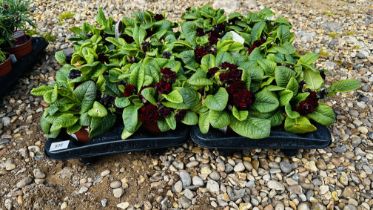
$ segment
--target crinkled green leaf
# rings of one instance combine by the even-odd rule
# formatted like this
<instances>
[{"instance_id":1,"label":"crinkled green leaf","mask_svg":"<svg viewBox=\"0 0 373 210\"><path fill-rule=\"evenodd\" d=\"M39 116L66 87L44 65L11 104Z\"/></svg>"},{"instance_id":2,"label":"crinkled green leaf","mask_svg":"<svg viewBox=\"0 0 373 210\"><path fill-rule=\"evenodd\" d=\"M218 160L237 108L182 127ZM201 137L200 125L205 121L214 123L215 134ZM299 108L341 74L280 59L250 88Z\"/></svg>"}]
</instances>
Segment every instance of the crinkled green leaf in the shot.
<instances>
[{"instance_id":1,"label":"crinkled green leaf","mask_svg":"<svg viewBox=\"0 0 373 210\"><path fill-rule=\"evenodd\" d=\"M156 105L157 103L156 99L154 97L155 93L155 89L153 88L144 88L141 92L141 94L145 99L151 103L151 104Z\"/></svg>"},{"instance_id":2,"label":"crinkled green leaf","mask_svg":"<svg viewBox=\"0 0 373 210\"><path fill-rule=\"evenodd\" d=\"M331 85L329 89L328 89L331 94L335 94L337 92L347 92L355 90L361 87L361 82L357 80L352 79L348 79L346 80L342 80L335 82Z\"/></svg>"},{"instance_id":3,"label":"crinkled green leaf","mask_svg":"<svg viewBox=\"0 0 373 210\"><path fill-rule=\"evenodd\" d=\"M32 89L31 94L35 96L42 96L48 92L53 91L53 87L52 86L42 85L40 86Z\"/></svg>"},{"instance_id":4,"label":"crinkled green leaf","mask_svg":"<svg viewBox=\"0 0 373 210\"><path fill-rule=\"evenodd\" d=\"M199 114L199 119L198 123L200 131L204 134L208 133L210 124L209 116L209 112L204 112Z\"/></svg>"},{"instance_id":5,"label":"crinkled green leaf","mask_svg":"<svg viewBox=\"0 0 373 210\"><path fill-rule=\"evenodd\" d=\"M312 70L306 68L304 71L304 80L306 84L305 87L310 89L312 90L316 90L320 88L323 85L324 81L320 74L320 72L316 72Z\"/></svg>"},{"instance_id":6,"label":"crinkled green leaf","mask_svg":"<svg viewBox=\"0 0 373 210\"><path fill-rule=\"evenodd\" d=\"M319 104L315 111L307 115L309 118L317 122L322 125L327 126L328 126L335 122L335 114L332 108L324 104Z\"/></svg>"},{"instance_id":7,"label":"crinkled green leaf","mask_svg":"<svg viewBox=\"0 0 373 210\"><path fill-rule=\"evenodd\" d=\"M255 101L253 105L251 106L255 109L260 112L265 113L273 111L278 108L279 104L279 102L275 94L269 91L263 90L262 90L255 95Z\"/></svg>"},{"instance_id":8,"label":"crinkled green leaf","mask_svg":"<svg viewBox=\"0 0 373 210\"><path fill-rule=\"evenodd\" d=\"M187 112L182 121L182 123L186 124L187 125L194 125L198 124L198 117L196 113L191 111L187 111Z\"/></svg>"},{"instance_id":9,"label":"crinkled green leaf","mask_svg":"<svg viewBox=\"0 0 373 210\"><path fill-rule=\"evenodd\" d=\"M285 107L285 111L288 117L292 119L295 119L301 116L300 115L298 112L292 110L292 108L290 104L286 104Z\"/></svg>"},{"instance_id":10,"label":"crinkled green leaf","mask_svg":"<svg viewBox=\"0 0 373 210\"><path fill-rule=\"evenodd\" d=\"M55 54L55 58L57 62L61 65L65 64L66 62L66 56L63 51L57 51Z\"/></svg>"},{"instance_id":11,"label":"crinkled green leaf","mask_svg":"<svg viewBox=\"0 0 373 210\"><path fill-rule=\"evenodd\" d=\"M286 87L288 83L292 77L295 77L295 72L292 70L286 67L282 66L277 66L275 70L275 79L278 86L282 87Z\"/></svg>"},{"instance_id":12,"label":"crinkled green leaf","mask_svg":"<svg viewBox=\"0 0 373 210\"><path fill-rule=\"evenodd\" d=\"M270 134L271 124L271 120L266 119L254 118L250 118L250 117L243 121L240 121L233 117L232 116L230 127L231 127L233 131L242 136L252 139L259 139L268 137Z\"/></svg>"},{"instance_id":13,"label":"crinkled green leaf","mask_svg":"<svg viewBox=\"0 0 373 210\"><path fill-rule=\"evenodd\" d=\"M95 101L92 108L88 111L88 115L91 117L100 118L107 116L108 113L106 108L100 103L96 101Z\"/></svg>"},{"instance_id":14,"label":"crinkled green leaf","mask_svg":"<svg viewBox=\"0 0 373 210\"><path fill-rule=\"evenodd\" d=\"M295 96L298 92L299 86L298 81L294 78L296 77L291 77L286 87L286 89L287 89L293 92Z\"/></svg>"},{"instance_id":15,"label":"crinkled green leaf","mask_svg":"<svg viewBox=\"0 0 373 210\"><path fill-rule=\"evenodd\" d=\"M234 106L233 105L232 112L233 115L237 120L242 121L246 120L249 114L250 113L246 110L239 110Z\"/></svg>"},{"instance_id":16,"label":"crinkled green leaf","mask_svg":"<svg viewBox=\"0 0 373 210\"><path fill-rule=\"evenodd\" d=\"M315 53L308 53L304 55L299 58L298 63L298 64L307 65L311 65L315 63L319 57L319 55Z\"/></svg>"},{"instance_id":17,"label":"crinkled green leaf","mask_svg":"<svg viewBox=\"0 0 373 210\"><path fill-rule=\"evenodd\" d=\"M74 91L74 95L77 97L80 102L81 100L81 112L79 113L84 113L88 111L92 106L94 102L96 95L97 88L96 87L95 83L92 81L86 81L78 86Z\"/></svg>"},{"instance_id":18,"label":"crinkled green leaf","mask_svg":"<svg viewBox=\"0 0 373 210\"><path fill-rule=\"evenodd\" d=\"M115 106L119 108L124 108L130 105L131 104L129 99L126 97L118 97L116 98L115 99Z\"/></svg>"},{"instance_id":19,"label":"crinkled green leaf","mask_svg":"<svg viewBox=\"0 0 373 210\"><path fill-rule=\"evenodd\" d=\"M174 103L181 103L183 102L183 98L179 91L178 90L174 90L168 94L162 94L163 97L168 101Z\"/></svg>"},{"instance_id":20,"label":"crinkled green leaf","mask_svg":"<svg viewBox=\"0 0 373 210\"><path fill-rule=\"evenodd\" d=\"M211 54L207 54L209 55L205 55L201 60L201 69L207 72L209 68L215 67L215 56Z\"/></svg>"},{"instance_id":21,"label":"crinkled green leaf","mask_svg":"<svg viewBox=\"0 0 373 210\"><path fill-rule=\"evenodd\" d=\"M255 41L260 39L261 37L261 35L263 31L266 26L266 23L263 21L259 21L261 22L256 23L253 27L251 31L251 43L253 43Z\"/></svg>"},{"instance_id":22,"label":"crinkled green leaf","mask_svg":"<svg viewBox=\"0 0 373 210\"><path fill-rule=\"evenodd\" d=\"M221 111L225 109L227 105L229 95L225 88L221 87L218 90L215 95L208 95L205 100L205 103L204 103L210 110Z\"/></svg>"},{"instance_id":23,"label":"crinkled green leaf","mask_svg":"<svg viewBox=\"0 0 373 210\"><path fill-rule=\"evenodd\" d=\"M94 117L92 118L91 123L89 129L89 133L90 137L95 137L103 134L108 131L114 126L116 119L115 115L111 113L110 113L103 117L98 118Z\"/></svg>"},{"instance_id":24,"label":"crinkled green leaf","mask_svg":"<svg viewBox=\"0 0 373 210\"><path fill-rule=\"evenodd\" d=\"M281 106L285 106L286 104L290 103L290 102L294 95L292 91L287 89L282 91L281 91L279 95L280 95L280 104Z\"/></svg>"},{"instance_id":25,"label":"crinkled green leaf","mask_svg":"<svg viewBox=\"0 0 373 210\"><path fill-rule=\"evenodd\" d=\"M300 134L312 132L317 130L317 128L309 121L307 117L301 116L295 119L292 119L288 117L285 119L285 123L284 127L286 131Z\"/></svg>"},{"instance_id":26,"label":"crinkled green leaf","mask_svg":"<svg viewBox=\"0 0 373 210\"><path fill-rule=\"evenodd\" d=\"M122 116L125 129L130 133L134 133L135 132L138 125L138 111L141 107L141 105L135 104L136 105L131 105L124 108Z\"/></svg>"},{"instance_id":27,"label":"crinkled green leaf","mask_svg":"<svg viewBox=\"0 0 373 210\"><path fill-rule=\"evenodd\" d=\"M171 130L175 130L176 128L176 122L175 115L173 112L165 118L165 120L167 124Z\"/></svg>"},{"instance_id":28,"label":"crinkled green leaf","mask_svg":"<svg viewBox=\"0 0 373 210\"><path fill-rule=\"evenodd\" d=\"M228 113L224 111L218 111L210 110L209 112L209 116L208 116L211 126L218 129L223 128L229 125L230 121L230 117Z\"/></svg>"}]
</instances>

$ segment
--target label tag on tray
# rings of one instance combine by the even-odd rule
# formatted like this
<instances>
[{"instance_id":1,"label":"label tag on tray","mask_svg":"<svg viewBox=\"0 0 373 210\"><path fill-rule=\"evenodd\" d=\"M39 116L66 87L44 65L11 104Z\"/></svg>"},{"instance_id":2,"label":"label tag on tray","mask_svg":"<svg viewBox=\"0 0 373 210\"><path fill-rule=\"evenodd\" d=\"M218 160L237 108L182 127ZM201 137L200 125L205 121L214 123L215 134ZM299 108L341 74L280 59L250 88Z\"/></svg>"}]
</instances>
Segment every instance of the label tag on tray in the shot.
<instances>
[{"instance_id":1,"label":"label tag on tray","mask_svg":"<svg viewBox=\"0 0 373 210\"><path fill-rule=\"evenodd\" d=\"M55 142L51 144L49 151L52 152L52 151L56 151L68 148L68 147L70 140L66 140L66 141L59 142Z\"/></svg>"}]
</instances>

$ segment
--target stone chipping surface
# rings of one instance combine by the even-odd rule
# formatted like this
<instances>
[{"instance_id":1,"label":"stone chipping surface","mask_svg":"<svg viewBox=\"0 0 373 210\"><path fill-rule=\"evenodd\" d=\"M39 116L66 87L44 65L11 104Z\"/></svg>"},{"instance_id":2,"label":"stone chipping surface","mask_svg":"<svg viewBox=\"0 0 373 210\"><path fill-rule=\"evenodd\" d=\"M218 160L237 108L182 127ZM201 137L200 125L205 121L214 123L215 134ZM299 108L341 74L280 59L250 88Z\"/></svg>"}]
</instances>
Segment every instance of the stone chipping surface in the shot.
<instances>
[{"instance_id":1,"label":"stone chipping surface","mask_svg":"<svg viewBox=\"0 0 373 210\"><path fill-rule=\"evenodd\" d=\"M373 3L368 0L281 0L277 1L261 0L219 0L206 2L199 0L184 1L180 0L139 0L131 1L109 0L100 1L86 0L67 1L35 0L33 4L33 16L37 22L39 34L49 33L57 38L48 47L46 55L32 73L20 79L19 83L0 103L0 209L189 209L241 209L270 210L297 209L301 210L318 209L369 210L373 205L373 64ZM337 116L337 122L331 127L333 142L329 148L316 150L305 150L292 157L286 157L280 151L259 149L230 154L224 154L217 151L202 149L190 142L178 148L170 149L161 153L135 153L118 155L101 159L93 164L85 164L77 160L63 161L54 161L47 158L43 152L44 138L38 126L38 121L42 112L41 99L29 95L31 89L41 84L52 82L58 66L53 57L54 51L71 46L69 27L80 24L85 21L92 22L99 6L103 7L107 13L117 19L140 9L147 9L157 12L163 12L176 21L187 7L202 5L206 3L232 11L246 12L267 7L290 19L296 34L296 46L301 52L314 51L322 54L317 65L328 70L328 82L340 79L356 78L362 81L362 88L354 93L340 94L326 101L334 106ZM74 18L59 21L58 16L67 11L74 13Z\"/></svg>"}]
</instances>

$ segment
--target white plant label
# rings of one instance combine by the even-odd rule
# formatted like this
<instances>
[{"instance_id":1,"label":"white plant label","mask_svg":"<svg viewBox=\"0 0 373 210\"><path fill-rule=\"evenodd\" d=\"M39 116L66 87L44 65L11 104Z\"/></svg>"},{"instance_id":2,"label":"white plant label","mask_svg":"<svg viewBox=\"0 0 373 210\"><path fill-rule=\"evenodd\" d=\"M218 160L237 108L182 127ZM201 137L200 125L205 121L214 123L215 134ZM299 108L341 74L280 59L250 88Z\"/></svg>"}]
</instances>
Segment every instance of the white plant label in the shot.
<instances>
[{"instance_id":1,"label":"white plant label","mask_svg":"<svg viewBox=\"0 0 373 210\"><path fill-rule=\"evenodd\" d=\"M66 141L59 142L55 142L51 144L50 149L49 151L52 152L52 151L56 151L68 148L68 147L70 140L66 140Z\"/></svg>"},{"instance_id":2,"label":"white plant label","mask_svg":"<svg viewBox=\"0 0 373 210\"><path fill-rule=\"evenodd\" d=\"M245 42L244 38L237 33L233 31L231 31L229 32L233 35L232 36L233 41L243 44L244 44L244 40Z\"/></svg>"}]
</instances>

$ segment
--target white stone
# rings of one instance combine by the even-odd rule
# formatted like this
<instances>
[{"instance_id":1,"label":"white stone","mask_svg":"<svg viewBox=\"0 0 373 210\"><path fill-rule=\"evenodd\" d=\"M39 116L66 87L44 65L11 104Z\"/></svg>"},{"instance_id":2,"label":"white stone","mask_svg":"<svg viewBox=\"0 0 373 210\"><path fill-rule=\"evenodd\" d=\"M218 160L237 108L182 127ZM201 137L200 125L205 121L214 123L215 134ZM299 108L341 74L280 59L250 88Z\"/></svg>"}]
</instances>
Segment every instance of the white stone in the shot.
<instances>
[{"instance_id":1,"label":"white stone","mask_svg":"<svg viewBox=\"0 0 373 210\"><path fill-rule=\"evenodd\" d=\"M272 180L271 179L268 183L268 187L271 189L277 190L281 190L281 191L285 190L285 188L283 184L279 182Z\"/></svg>"},{"instance_id":2,"label":"white stone","mask_svg":"<svg viewBox=\"0 0 373 210\"><path fill-rule=\"evenodd\" d=\"M212 193L217 193L215 194L219 193L219 185L216 181L212 180L208 180L206 188Z\"/></svg>"},{"instance_id":3,"label":"white stone","mask_svg":"<svg viewBox=\"0 0 373 210\"><path fill-rule=\"evenodd\" d=\"M129 203L127 202L124 202L117 204L117 207L124 210L128 208L129 207Z\"/></svg>"}]
</instances>

